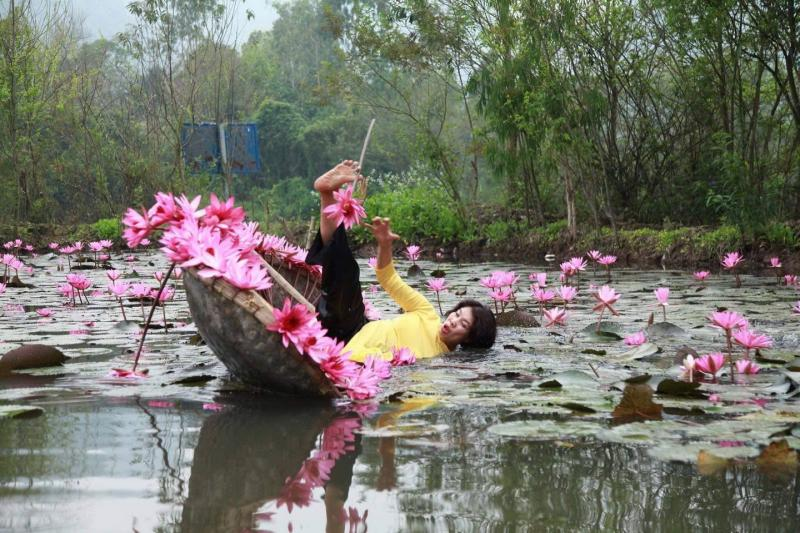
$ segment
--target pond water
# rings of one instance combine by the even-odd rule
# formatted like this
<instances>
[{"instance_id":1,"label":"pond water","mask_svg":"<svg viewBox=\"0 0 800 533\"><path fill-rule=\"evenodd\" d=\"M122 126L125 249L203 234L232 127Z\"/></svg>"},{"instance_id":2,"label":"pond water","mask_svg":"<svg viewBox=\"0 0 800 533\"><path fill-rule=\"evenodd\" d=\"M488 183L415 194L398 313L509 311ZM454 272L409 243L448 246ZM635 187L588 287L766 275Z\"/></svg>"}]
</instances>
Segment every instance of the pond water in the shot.
<instances>
[{"instance_id":1,"label":"pond water","mask_svg":"<svg viewBox=\"0 0 800 533\"><path fill-rule=\"evenodd\" d=\"M800 475L794 450L800 449L800 406L796 401L800 371L800 317L790 311L799 294L769 277L746 277L738 290L729 276L712 276L702 288L687 272L615 270L612 285L623 296L615 306L621 314L603 324L604 335L595 335L589 283L603 284L605 274L584 273L566 328L501 327L495 349L479 353L461 352L396 369L377 401L355 405L312 402L258 395L237 385L207 347L198 345L182 290L164 309L169 328L149 331L141 365L150 371L147 379L125 380L108 377L111 368L130 368L139 337L140 306L126 302L127 323L110 296L89 292L89 304L69 307L55 289L65 279L54 258L42 256L28 261L35 271L22 279L35 287L7 289L0 297L0 354L26 342L58 346L71 359L62 367L20 371L0 377L0 406L21 405L42 409L25 418L0 417L0 531L371 531L718 530L800 530ZM705 317L718 308L741 311L753 327L775 339L759 374L702 383L697 390L649 395L671 379L681 381L678 353L691 348L701 354L724 349L724 336ZM495 270L514 270L523 276L546 267L503 263L473 265L420 262L424 271L443 268L451 292L441 294L445 309L464 296L487 300L486 290L475 281ZM115 256L111 262L131 281L154 281L152 273L166 270L165 260L155 253L128 263ZM372 291L374 276L364 261L362 271L367 297L387 317L398 310L381 291ZM635 402L640 415L655 401L663 410L658 415L622 417L615 410L624 396L646 398ZM649 314L655 313L648 344L634 352L618 338L647 328ZM672 288L666 325L652 291L659 285ZM539 316L521 281L520 306ZM104 270L86 270L98 289L106 285ZM623 380L645 374L646 385L626 384ZM53 317L39 318L36 308L53 308ZM425 276L410 281L422 289Z\"/></svg>"}]
</instances>

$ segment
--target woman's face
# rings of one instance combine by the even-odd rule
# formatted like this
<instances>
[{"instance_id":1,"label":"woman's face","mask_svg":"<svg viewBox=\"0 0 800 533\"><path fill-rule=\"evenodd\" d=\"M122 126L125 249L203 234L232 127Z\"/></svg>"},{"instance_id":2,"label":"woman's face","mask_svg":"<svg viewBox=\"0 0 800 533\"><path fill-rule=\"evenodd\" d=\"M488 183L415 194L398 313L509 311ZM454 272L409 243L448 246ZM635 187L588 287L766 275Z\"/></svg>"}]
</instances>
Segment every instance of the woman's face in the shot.
<instances>
[{"instance_id":1,"label":"woman's face","mask_svg":"<svg viewBox=\"0 0 800 533\"><path fill-rule=\"evenodd\" d=\"M440 339L452 349L466 339L471 328L474 323L474 313L472 307L467 306L451 313L446 317L440 329L439 335Z\"/></svg>"}]
</instances>

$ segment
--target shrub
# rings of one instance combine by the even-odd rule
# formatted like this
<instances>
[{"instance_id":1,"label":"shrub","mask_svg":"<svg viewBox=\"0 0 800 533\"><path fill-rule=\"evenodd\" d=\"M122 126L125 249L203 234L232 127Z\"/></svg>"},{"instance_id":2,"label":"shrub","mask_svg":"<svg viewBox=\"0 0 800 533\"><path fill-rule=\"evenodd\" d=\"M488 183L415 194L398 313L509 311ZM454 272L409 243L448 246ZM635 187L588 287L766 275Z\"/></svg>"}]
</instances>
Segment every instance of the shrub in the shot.
<instances>
[{"instance_id":1,"label":"shrub","mask_svg":"<svg viewBox=\"0 0 800 533\"><path fill-rule=\"evenodd\" d=\"M118 240L121 239L122 233L121 223L120 219L114 218L107 218L105 219L100 219L90 226L91 229L98 239Z\"/></svg>"},{"instance_id":2,"label":"shrub","mask_svg":"<svg viewBox=\"0 0 800 533\"><path fill-rule=\"evenodd\" d=\"M787 224L780 222L774 222L765 226L762 231L764 240L772 247L789 248L796 248L798 245L798 237L792 228Z\"/></svg>"}]
</instances>

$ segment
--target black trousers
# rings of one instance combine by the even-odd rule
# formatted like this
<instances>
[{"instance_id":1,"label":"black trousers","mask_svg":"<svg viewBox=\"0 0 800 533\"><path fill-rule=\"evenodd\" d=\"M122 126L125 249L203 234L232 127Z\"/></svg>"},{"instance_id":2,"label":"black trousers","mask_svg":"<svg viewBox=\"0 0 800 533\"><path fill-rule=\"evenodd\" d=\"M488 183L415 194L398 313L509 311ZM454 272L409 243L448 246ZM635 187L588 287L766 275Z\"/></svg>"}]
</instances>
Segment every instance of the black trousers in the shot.
<instances>
[{"instance_id":1,"label":"black trousers","mask_svg":"<svg viewBox=\"0 0 800 533\"><path fill-rule=\"evenodd\" d=\"M320 265L323 269L321 285L321 294L316 307L321 324L328 330L328 336L335 337L338 341L348 342L368 321L366 317L360 282L360 269L350 249L344 225L340 224L335 231L332 239L327 245L323 244L319 231L306 257L306 263L312 265Z\"/></svg>"}]
</instances>

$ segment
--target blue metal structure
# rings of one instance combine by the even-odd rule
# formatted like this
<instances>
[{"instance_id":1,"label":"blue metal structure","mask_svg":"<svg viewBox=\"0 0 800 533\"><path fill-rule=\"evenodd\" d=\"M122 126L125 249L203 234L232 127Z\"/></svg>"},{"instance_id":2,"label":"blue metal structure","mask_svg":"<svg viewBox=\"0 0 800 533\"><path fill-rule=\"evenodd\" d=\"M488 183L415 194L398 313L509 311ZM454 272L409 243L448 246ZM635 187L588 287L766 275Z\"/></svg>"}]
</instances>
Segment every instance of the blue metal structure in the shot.
<instances>
[{"instance_id":1,"label":"blue metal structure","mask_svg":"<svg viewBox=\"0 0 800 533\"><path fill-rule=\"evenodd\" d=\"M223 173L222 162L218 125L213 122L194 123L184 123L181 131L181 135L184 151L184 162L192 171L208 171L218 173ZM258 131L256 123L226 123L224 127L225 143L227 150L227 156L232 175L255 175L261 173L262 167L260 156Z\"/></svg>"}]
</instances>

